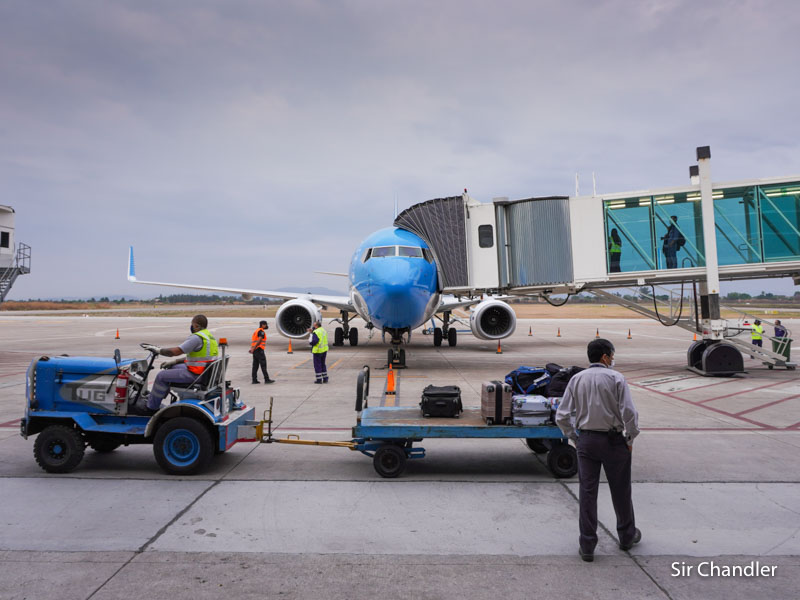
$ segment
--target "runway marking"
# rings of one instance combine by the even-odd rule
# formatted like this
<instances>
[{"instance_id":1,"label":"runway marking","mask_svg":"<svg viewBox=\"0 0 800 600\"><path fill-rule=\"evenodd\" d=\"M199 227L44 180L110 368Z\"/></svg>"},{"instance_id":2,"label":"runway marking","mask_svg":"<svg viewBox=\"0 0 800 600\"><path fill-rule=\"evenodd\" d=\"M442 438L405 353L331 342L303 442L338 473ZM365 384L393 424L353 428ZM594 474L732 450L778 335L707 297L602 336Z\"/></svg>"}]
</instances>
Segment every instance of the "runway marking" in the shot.
<instances>
[{"instance_id":1,"label":"runway marking","mask_svg":"<svg viewBox=\"0 0 800 600\"><path fill-rule=\"evenodd\" d=\"M766 385L763 385L755 388L751 388L737 392L732 393L696 402L698 405L703 404L717 400L724 399L746 393L759 391L787 383L783 380L778 382Z\"/></svg>"},{"instance_id":2,"label":"runway marking","mask_svg":"<svg viewBox=\"0 0 800 600\"><path fill-rule=\"evenodd\" d=\"M312 360L313 357L310 357L291 367L291 369L294 369L302 365L307 363Z\"/></svg>"},{"instance_id":3,"label":"runway marking","mask_svg":"<svg viewBox=\"0 0 800 600\"><path fill-rule=\"evenodd\" d=\"M329 366L329 370L331 370L337 366L341 361L342 363L343 358L342 358L333 363L333 366L332 364L330 368Z\"/></svg>"},{"instance_id":4,"label":"runway marking","mask_svg":"<svg viewBox=\"0 0 800 600\"><path fill-rule=\"evenodd\" d=\"M736 417L746 413L761 410L780 403L800 397L800 395L796 395L781 399L771 402L766 403L762 405L752 408L736 413Z\"/></svg>"},{"instance_id":5,"label":"runway marking","mask_svg":"<svg viewBox=\"0 0 800 600\"><path fill-rule=\"evenodd\" d=\"M699 402L682 398L673 394L641 386L635 383L630 383L632 386L679 401L690 404L696 407L701 408L760 427L761 429L773 431L782 429L781 428L763 423L719 409L710 406L706 406Z\"/></svg>"},{"instance_id":6,"label":"runway marking","mask_svg":"<svg viewBox=\"0 0 800 600\"><path fill-rule=\"evenodd\" d=\"M22 419L17 419L4 423L0 423L0 428L18 428L20 424L21 420Z\"/></svg>"},{"instance_id":7,"label":"runway marking","mask_svg":"<svg viewBox=\"0 0 800 600\"><path fill-rule=\"evenodd\" d=\"M0 377L6 377L18 375L23 375L27 372L26 371L22 371L20 372L12 373L0 374Z\"/></svg>"}]
</instances>

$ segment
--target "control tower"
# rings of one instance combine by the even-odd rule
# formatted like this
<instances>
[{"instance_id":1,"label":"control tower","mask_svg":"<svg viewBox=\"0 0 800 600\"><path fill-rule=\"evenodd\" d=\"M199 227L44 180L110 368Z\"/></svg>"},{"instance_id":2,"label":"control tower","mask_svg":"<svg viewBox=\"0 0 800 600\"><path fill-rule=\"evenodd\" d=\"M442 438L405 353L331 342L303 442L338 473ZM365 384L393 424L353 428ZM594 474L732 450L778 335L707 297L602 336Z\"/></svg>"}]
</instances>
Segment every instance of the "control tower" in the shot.
<instances>
[{"instance_id":1,"label":"control tower","mask_svg":"<svg viewBox=\"0 0 800 600\"><path fill-rule=\"evenodd\" d=\"M22 243L15 244L15 212L12 207L0 204L0 303L4 300L19 275L30 273L31 247Z\"/></svg>"}]
</instances>

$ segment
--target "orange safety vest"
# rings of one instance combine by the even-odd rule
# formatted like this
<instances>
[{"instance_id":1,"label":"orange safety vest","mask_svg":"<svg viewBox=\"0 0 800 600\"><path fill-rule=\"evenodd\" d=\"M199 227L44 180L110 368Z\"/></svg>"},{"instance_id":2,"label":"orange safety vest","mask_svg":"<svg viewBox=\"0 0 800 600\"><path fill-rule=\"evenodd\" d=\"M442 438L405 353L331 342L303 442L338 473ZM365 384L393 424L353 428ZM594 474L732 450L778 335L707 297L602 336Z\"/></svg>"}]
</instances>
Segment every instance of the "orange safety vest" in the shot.
<instances>
[{"instance_id":1,"label":"orange safety vest","mask_svg":"<svg viewBox=\"0 0 800 600\"><path fill-rule=\"evenodd\" d=\"M266 336L266 332L259 327L252 335L251 348L254 350L259 348L263 350L265 349ZM260 332L263 333L263 337L258 336Z\"/></svg>"}]
</instances>

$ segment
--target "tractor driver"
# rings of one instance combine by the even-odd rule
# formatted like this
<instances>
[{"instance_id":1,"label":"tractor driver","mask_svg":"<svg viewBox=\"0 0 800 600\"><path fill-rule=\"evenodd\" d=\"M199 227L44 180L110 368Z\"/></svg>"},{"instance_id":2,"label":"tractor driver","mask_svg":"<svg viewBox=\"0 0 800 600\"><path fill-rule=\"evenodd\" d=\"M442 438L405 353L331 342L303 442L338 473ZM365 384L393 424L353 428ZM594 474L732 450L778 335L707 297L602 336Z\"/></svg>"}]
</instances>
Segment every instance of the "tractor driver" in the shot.
<instances>
[{"instance_id":1,"label":"tractor driver","mask_svg":"<svg viewBox=\"0 0 800 600\"><path fill-rule=\"evenodd\" d=\"M188 384L196 380L203 372L206 366L218 357L218 343L208 329L208 321L205 315L197 315L192 319L190 327L191 335L179 346L171 348L163 348L151 345L143 345L146 349L163 356L173 357L187 355L182 359L178 358L161 364L162 371L156 376L152 389L147 397L145 407L137 404L130 407L129 413L137 415L150 416L159 410L163 398L167 395L171 383Z\"/></svg>"}]
</instances>

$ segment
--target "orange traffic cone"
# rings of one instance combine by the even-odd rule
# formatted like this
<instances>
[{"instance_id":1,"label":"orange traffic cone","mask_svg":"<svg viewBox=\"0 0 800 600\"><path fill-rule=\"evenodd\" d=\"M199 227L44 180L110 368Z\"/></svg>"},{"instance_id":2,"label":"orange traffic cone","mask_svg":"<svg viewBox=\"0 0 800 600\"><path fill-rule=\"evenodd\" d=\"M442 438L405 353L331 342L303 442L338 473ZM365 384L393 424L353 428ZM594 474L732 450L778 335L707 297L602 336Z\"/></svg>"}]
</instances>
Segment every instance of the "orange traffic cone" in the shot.
<instances>
[{"instance_id":1,"label":"orange traffic cone","mask_svg":"<svg viewBox=\"0 0 800 600\"><path fill-rule=\"evenodd\" d=\"M529 327L529 334L527 335L532 336L532 327Z\"/></svg>"},{"instance_id":2,"label":"orange traffic cone","mask_svg":"<svg viewBox=\"0 0 800 600\"><path fill-rule=\"evenodd\" d=\"M115 339L120 339L119 330L117 327Z\"/></svg>"},{"instance_id":3,"label":"orange traffic cone","mask_svg":"<svg viewBox=\"0 0 800 600\"><path fill-rule=\"evenodd\" d=\"M291 340L289 340L289 342L287 354L293 354L292 345Z\"/></svg>"},{"instance_id":4,"label":"orange traffic cone","mask_svg":"<svg viewBox=\"0 0 800 600\"><path fill-rule=\"evenodd\" d=\"M391 362L389 365L389 371L387 375L387 380L386 395L395 395L396 392L395 387L395 378Z\"/></svg>"},{"instance_id":5,"label":"orange traffic cone","mask_svg":"<svg viewBox=\"0 0 800 600\"><path fill-rule=\"evenodd\" d=\"M693 341L697 341L697 335L698 334L694 333Z\"/></svg>"},{"instance_id":6,"label":"orange traffic cone","mask_svg":"<svg viewBox=\"0 0 800 600\"><path fill-rule=\"evenodd\" d=\"M599 328L597 328L596 331L596 338L599 338Z\"/></svg>"},{"instance_id":7,"label":"orange traffic cone","mask_svg":"<svg viewBox=\"0 0 800 600\"><path fill-rule=\"evenodd\" d=\"M561 337L560 328L560 327L558 328L557 337Z\"/></svg>"},{"instance_id":8,"label":"orange traffic cone","mask_svg":"<svg viewBox=\"0 0 800 600\"><path fill-rule=\"evenodd\" d=\"M632 339L630 327L629 329L627 339Z\"/></svg>"},{"instance_id":9,"label":"orange traffic cone","mask_svg":"<svg viewBox=\"0 0 800 600\"><path fill-rule=\"evenodd\" d=\"M501 354L502 353L502 349L500 340L498 340L498 343L496 352L497 354Z\"/></svg>"}]
</instances>

